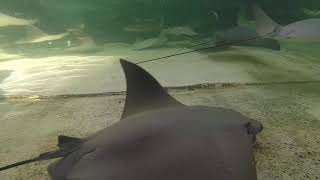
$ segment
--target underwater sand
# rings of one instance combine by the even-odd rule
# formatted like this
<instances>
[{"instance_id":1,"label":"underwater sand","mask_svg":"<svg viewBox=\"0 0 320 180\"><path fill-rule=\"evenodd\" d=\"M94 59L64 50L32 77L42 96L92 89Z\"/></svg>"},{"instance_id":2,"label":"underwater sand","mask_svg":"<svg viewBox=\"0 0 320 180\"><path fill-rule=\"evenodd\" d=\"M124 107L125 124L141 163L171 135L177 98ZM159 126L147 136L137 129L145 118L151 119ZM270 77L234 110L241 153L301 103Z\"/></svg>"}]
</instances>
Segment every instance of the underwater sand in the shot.
<instances>
[{"instance_id":1,"label":"underwater sand","mask_svg":"<svg viewBox=\"0 0 320 180\"><path fill-rule=\"evenodd\" d=\"M134 62L138 62L148 59L167 55L177 51L177 49L169 48L141 51L133 51L126 47L109 48L95 55L65 55L46 57L30 58L24 58L0 62L0 71L12 71L11 75L0 84L0 88L4 91L5 95L45 95L74 94L88 94L95 93L125 91L125 81L123 73L119 63L119 58L122 57ZM237 47L233 47L221 52L208 53L200 52L179 56L170 59L140 64L158 79L163 86L183 86L202 83L241 83L274 82L301 81L320 80L320 67L319 63L314 63L313 57L302 56L282 51L279 52L262 49Z\"/></svg>"},{"instance_id":2,"label":"underwater sand","mask_svg":"<svg viewBox=\"0 0 320 180\"><path fill-rule=\"evenodd\" d=\"M246 48L232 48L227 51L207 54L199 53L176 57L174 61L169 60L150 63L141 65L154 75L164 86L183 86L202 83L234 83L228 86L222 87L201 86L194 88L183 88L170 91L179 101L189 105L198 105L221 106L236 110L263 123L265 129L258 137L257 144L255 148L258 174L259 180L280 179L298 179L315 180L320 178L320 132L320 75L319 68L320 62L315 61L314 57L303 56L285 51L275 53L271 51ZM125 96L121 93L113 95L104 92L117 92L125 90L125 83L123 74L117 61L119 57L132 57L132 62L142 58L141 54L122 49L117 52L105 52L91 56L67 56L18 59L0 62L0 85L2 96L0 103L0 166L36 156L40 153L55 148L56 144L56 137L60 134L82 137L106 127L119 120L124 103ZM26 179L39 180L48 179L46 168L53 160L19 167L0 173L0 180L11 180ZM170 49L144 51L144 58L148 59L157 52L159 56L175 50ZM55 95L70 94L63 96Z\"/></svg>"}]
</instances>

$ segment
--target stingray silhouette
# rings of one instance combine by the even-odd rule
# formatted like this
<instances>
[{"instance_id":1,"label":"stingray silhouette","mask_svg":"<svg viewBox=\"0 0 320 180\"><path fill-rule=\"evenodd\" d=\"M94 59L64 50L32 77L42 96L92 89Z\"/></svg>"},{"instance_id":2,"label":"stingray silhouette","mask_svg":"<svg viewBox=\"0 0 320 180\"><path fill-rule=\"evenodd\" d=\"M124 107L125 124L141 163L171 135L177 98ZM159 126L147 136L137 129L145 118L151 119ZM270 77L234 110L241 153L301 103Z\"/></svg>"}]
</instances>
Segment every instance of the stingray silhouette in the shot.
<instances>
[{"instance_id":1,"label":"stingray silhouette","mask_svg":"<svg viewBox=\"0 0 320 180\"><path fill-rule=\"evenodd\" d=\"M256 20L257 30L258 34L262 35L266 33L273 32L273 37L283 40L289 40L307 42L319 42L320 40L320 18L312 18L294 22L290 24L283 26L282 26L277 23L272 19L255 3L253 5L253 13Z\"/></svg>"},{"instance_id":2,"label":"stingray silhouette","mask_svg":"<svg viewBox=\"0 0 320 180\"><path fill-rule=\"evenodd\" d=\"M127 93L124 110L120 121L86 138L78 138L63 136L58 136L58 150L42 154L37 158L20 162L1 168L3 170L36 161L58 158L60 159L48 167L48 172L52 180L109 180L113 179L124 180L139 180L143 179L154 180L203 180L207 179L214 180L257 180L253 148L256 136L262 129L262 124L235 111L221 107L187 106L179 102L165 91L155 78L139 66L122 59L121 64L125 74L127 85Z\"/></svg>"}]
</instances>

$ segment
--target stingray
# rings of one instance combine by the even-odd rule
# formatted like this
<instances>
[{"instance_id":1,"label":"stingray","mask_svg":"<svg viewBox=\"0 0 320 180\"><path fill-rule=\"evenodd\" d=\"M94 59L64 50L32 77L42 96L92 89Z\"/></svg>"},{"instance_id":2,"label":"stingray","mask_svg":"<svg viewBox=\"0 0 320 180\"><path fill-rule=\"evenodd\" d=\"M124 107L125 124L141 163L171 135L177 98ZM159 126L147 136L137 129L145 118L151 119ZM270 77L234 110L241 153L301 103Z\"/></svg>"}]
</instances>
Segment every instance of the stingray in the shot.
<instances>
[{"instance_id":1,"label":"stingray","mask_svg":"<svg viewBox=\"0 0 320 180\"><path fill-rule=\"evenodd\" d=\"M30 26L26 28L26 38L19 40L14 43L19 44L24 44L37 43L49 41L53 41L61 39L69 35L71 33L67 32L58 34L51 35L53 34L48 34L44 32L40 29L34 26Z\"/></svg>"},{"instance_id":2,"label":"stingray","mask_svg":"<svg viewBox=\"0 0 320 180\"><path fill-rule=\"evenodd\" d=\"M0 12L0 27L11 26L28 26L33 24L37 22L36 20L28 20L24 19L11 16L4 14Z\"/></svg>"},{"instance_id":3,"label":"stingray","mask_svg":"<svg viewBox=\"0 0 320 180\"><path fill-rule=\"evenodd\" d=\"M312 41L316 41L316 42L320 41L320 18L312 18L299 21L283 26L282 26L274 21L256 4L254 4L253 7L253 11L256 22L257 30L258 34L263 35L267 34L268 33L273 32L273 33L272 37L284 40L304 41L308 42Z\"/></svg>"},{"instance_id":4,"label":"stingray","mask_svg":"<svg viewBox=\"0 0 320 180\"><path fill-rule=\"evenodd\" d=\"M215 35L215 43L218 45L222 43L230 43L242 40L243 39L248 39L253 38L259 36L258 33L251 29L247 27L243 26L238 26L226 30L217 32ZM262 37L264 38L254 39L249 41L245 41L233 44L233 46L247 46L252 47L265 48L275 50L280 50L280 45L278 41L274 39L267 37Z\"/></svg>"},{"instance_id":5,"label":"stingray","mask_svg":"<svg viewBox=\"0 0 320 180\"><path fill-rule=\"evenodd\" d=\"M154 180L203 180L207 179L224 180L257 180L253 148L256 136L262 129L262 124L235 111L221 107L191 106L184 105L169 94L165 90L154 77L142 68L125 60L120 61L126 77L127 91L124 109L120 121L86 138L76 138L62 135L58 137L58 150L42 154L37 158L20 162L1 168L0 171L36 161L58 158L63 158L48 166L48 173L53 180L64 180L68 179L77 180L139 180L143 179Z\"/></svg>"}]
</instances>

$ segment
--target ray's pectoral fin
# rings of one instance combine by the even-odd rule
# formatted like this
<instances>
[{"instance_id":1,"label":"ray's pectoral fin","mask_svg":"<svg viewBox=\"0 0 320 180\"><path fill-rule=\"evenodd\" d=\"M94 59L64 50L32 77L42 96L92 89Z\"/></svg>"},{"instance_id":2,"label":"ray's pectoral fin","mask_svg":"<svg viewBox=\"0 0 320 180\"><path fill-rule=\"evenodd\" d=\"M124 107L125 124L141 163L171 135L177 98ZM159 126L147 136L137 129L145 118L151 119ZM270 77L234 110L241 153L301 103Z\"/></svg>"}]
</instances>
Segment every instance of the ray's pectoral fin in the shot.
<instances>
[{"instance_id":1,"label":"ray's pectoral fin","mask_svg":"<svg viewBox=\"0 0 320 180\"><path fill-rule=\"evenodd\" d=\"M258 34L264 36L264 35L272 33L272 37L273 36L277 35L278 31L280 31L281 27L281 25L280 25L271 19L258 4L254 3L252 4L254 19L255 17L256 23L257 29L256 29Z\"/></svg>"},{"instance_id":2,"label":"ray's pectoral fin","mask_svg":"<svg viewBox=\"0 0 320 180\"><path fill-rule=\"evenodd\" d=\"M247 129L248 134L251 138L252 136L252 143L255 144L256 142L256 135L260 133L263 129L263 127L262 123L259 122L255 120L250 120L252 121L247 122L245 125Z\"/></svg>"},{"instance_id":3,"label":"ray's pectoral fin","mask_svg":"<svg viewBox=\"0 0 320 180\"><path fill-rule=\"evenodd\" d=\"M169 95L166 91L153 76L143 69L137 65L122 59L120 60L124 73L125 73L127 89L125 105L121 119L134 114L160 108L173 107L184 106L184 105Z\"/></svg>"},{"instance_id":4,"label":"ray's pectoral fin","mask_svg":"<svg viewBox=\"0 0 320 180\"><path fill-rule=\"evenodd\" d=\"M68 159L64 159L64 158L48 166L48 172L51 178L54 179L65 179L65 177L67 174L81 158L90 153L95 151L95 147L90 146L86 146L77 150L70 154L68 154Z\"/></svg>"},{"instance_id":5,"label":"ray's pectoral fin","mask_svg":"<svg viewBox=\"0 0 320 180\"><path fill-rule=\"evenodd\" d=\"M61 149L68 149L73 148L80 145L83 141L82 139L78 138L71 137L62 135L59 135L58 138L58 147Z\"/></svg>"}]
</instances>

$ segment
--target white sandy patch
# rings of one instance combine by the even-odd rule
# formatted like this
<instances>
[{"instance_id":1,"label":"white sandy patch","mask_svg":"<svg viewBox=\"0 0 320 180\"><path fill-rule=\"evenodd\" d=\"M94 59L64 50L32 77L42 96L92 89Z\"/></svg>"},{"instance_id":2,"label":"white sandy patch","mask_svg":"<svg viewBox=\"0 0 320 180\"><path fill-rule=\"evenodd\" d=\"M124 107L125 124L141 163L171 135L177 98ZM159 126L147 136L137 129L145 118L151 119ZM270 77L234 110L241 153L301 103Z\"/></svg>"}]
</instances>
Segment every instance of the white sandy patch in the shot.
<instances>
[{"instance_id":1,"label":"white sandy patch","mask_svg":"<svg viewBox=\"0 0 320 180\"><path fill-rule=\"evenodd\" d=\"M5 93L5 95L15 95L26 94L30 95L39 94L45 95L52 94L68 94L86 92L90 92L90 89L102 89L106 79L111 81L119 76L114 76L113 71L117 65L113 66L115 57L95 56L82 57L78 56L59 56L57 57L53 57L34 59L30 59L26 58L22 59L7 61L0 64L0 70L9 70L13 72L2 83L0 87ZM110 90L116 91L120 89L113 89L110 86ZM102 77L111 77L109 78L100 78Z\"/></svg>"},{"instance_id":2,"label":"white sandy patch","mask_svg":"<svg viewBox=\"0 0 320 180\"><path fill-rule=\"evenodd\" d=\"M0 62L0 70L7 70L12 71L11 75L2 82L0 86L5 95L47 95L70 94L82 94L121 91L126 90L124 76L118 60L122 57L134 62L140 62L140 61L167 55L177 51L177 49L171 48L165 48L135 52L127 47L117 47L115 52L111 49L106 49L102 56L57 56L34 59L28 58L12 60L4 62ZM197 52L166 59L140 64L143 67L158 79L163 86L183 86L202 83L240 83L263 82L303 81L316 80L320 79L320 74L316 65L305 64L302 58L293 55L287 56L286 52L279 52L255 48L233 47L226 51L210 52Z\"/></svg>"}]
</instances>

